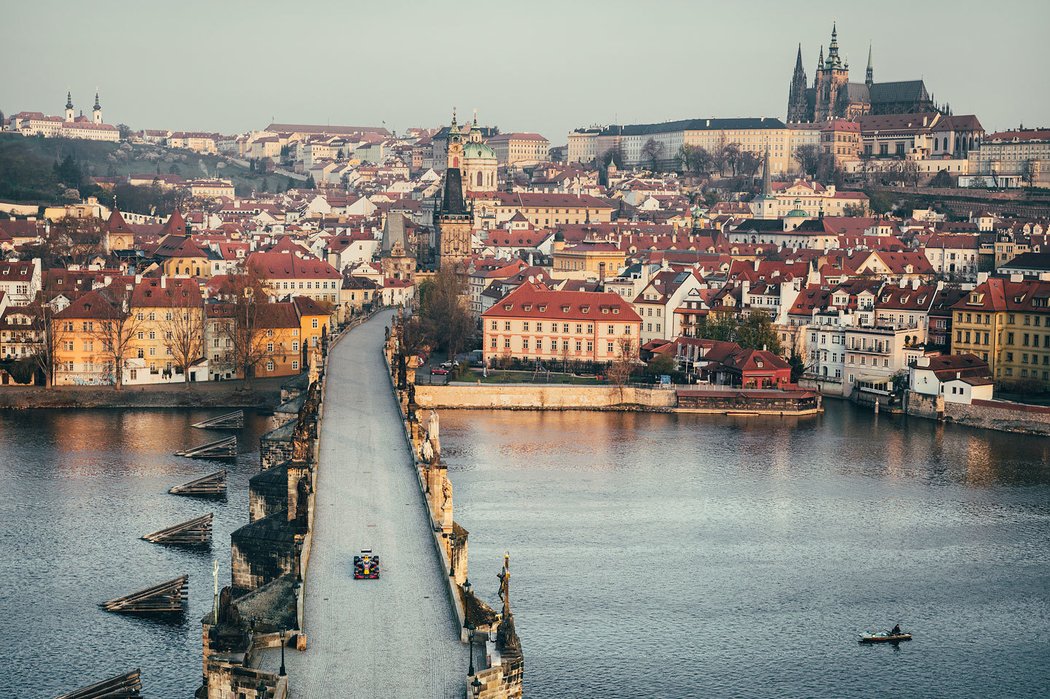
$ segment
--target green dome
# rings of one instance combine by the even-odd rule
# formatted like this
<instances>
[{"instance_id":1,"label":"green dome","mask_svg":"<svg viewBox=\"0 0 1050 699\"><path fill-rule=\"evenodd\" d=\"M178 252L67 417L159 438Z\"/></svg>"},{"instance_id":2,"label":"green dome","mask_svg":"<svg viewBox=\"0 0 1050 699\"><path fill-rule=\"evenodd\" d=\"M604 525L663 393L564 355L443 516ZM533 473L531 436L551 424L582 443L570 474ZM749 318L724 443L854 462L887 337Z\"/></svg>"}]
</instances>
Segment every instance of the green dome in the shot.
<instances>
[{"instance_id":1,"label":"green dome","mask_svg":"<svg viewBox=\"0 0 1050 699\"><path fill-rule=\"evenodd\" d=\"M808 213L801 209L793 209L785 216L788 218L793 218L797 217L802 218L807 218L809 217Z\"/></svg>"},{"instance_id":2,"label":"green dome","mask_svg":"<svg viewBox=\"0 0 1050 699\"><path fill-rule=\"evenodd\" d=\"M483 143L473 142L465 144L464 151L464 159L491 159L495 160L497 156L492 148Z\"/></svg>"}]
</instances>

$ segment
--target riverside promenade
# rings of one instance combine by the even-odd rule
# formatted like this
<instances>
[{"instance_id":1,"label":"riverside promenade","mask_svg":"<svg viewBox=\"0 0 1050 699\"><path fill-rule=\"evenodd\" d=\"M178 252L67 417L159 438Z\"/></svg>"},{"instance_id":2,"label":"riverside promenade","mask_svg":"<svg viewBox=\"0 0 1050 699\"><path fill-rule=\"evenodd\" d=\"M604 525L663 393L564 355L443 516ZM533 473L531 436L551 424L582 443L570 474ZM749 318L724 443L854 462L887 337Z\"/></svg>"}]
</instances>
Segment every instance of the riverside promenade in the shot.
<instances>
[{"instance_id":1,"label":"riverside promenade","mask_svg":"<svg viewBox=\"0 0 1050 699\"><path fill-rule=\"evenodd\" d=\"M294 698L360 697L462 697L467 656L450 603L447 580L432 539L431 528L382 355L384 327L392 322L393 312L384 312L350 332L336 344L329 357L324 413L321 430L312 552L305 582L305 630L309 643L306 652L285 654L290 694ZM380 580L353 580L353 556L363 548L372 548L381 558ZM270 649L264 664L275 669L276 653Z\"/></svg>"}]
</instances>

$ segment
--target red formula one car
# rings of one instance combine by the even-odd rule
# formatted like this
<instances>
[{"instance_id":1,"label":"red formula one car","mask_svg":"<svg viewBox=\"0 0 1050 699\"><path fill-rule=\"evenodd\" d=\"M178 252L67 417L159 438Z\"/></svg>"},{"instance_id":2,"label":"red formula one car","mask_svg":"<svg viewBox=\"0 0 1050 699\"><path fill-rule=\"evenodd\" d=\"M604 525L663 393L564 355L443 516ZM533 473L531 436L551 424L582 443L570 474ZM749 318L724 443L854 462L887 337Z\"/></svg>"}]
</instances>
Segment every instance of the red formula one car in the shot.
<instances>
[{"instance_id":1,"label":"red formula one car","mask_svg":"<svg viewBox=\"0 0 1050 699\"><path fill-rule=\"evenodd\" d=\"M354 556L354 566L353 575L354 579L377 579L381 576L379 567L380 563L379 556L373 553L371 549L363 549L360 554Z\"/></svg>"}]
</instances>

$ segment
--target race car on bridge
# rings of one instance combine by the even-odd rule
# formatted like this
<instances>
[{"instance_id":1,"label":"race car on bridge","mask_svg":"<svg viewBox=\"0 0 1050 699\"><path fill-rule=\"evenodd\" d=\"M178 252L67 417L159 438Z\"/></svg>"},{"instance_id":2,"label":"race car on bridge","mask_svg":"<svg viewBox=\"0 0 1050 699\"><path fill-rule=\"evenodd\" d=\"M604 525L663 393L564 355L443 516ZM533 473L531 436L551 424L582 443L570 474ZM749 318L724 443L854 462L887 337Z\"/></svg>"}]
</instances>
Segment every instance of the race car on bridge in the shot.
<instances>
[{"instance_id":1,"label":"race car on bridge","mask_svg":"<svg viewBox=\"0 0 1050 699\"><path fill-rule=\"evenodd\" d=\"M377 579L381 576L379 567L380 563L379 556L373 553L371 549L362 549L360 554L354 556L354 564L353 575L354 579Z\"/></svg>"}]
</instances>

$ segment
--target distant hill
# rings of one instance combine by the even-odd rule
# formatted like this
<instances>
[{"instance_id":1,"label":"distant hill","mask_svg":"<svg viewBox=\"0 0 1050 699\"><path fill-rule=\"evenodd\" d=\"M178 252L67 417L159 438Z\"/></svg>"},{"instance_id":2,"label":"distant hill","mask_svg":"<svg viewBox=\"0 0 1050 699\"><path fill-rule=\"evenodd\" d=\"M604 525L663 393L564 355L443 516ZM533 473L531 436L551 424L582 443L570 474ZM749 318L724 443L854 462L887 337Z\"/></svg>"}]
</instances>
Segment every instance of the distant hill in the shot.
<instances>
[{"instance_id":1,"label":"distant hill","mask_svg":"<svg viewBox=\"0 0 1050 699\"><path fill-rule=\"evenodd\" d=\"M232 179L238 195L247 195L252 191L282 191L288 188L290 180L284 176L256 174L222 157L198 154L190 151L174 150L146 144L114 143L24 136L11 133L0 133L0 200L31 203L53 203L61 200L68 187L78 188L80 197L98 193L96 188L88 184L91 176L125 176L131 174L176 174L188 179L208 176ZM76 178L70 163L75 164L83 178L78 183L70 183Z\"/></svg>"}]
</instances>

